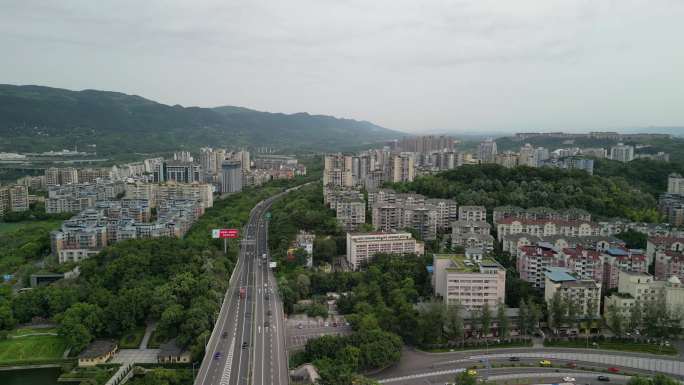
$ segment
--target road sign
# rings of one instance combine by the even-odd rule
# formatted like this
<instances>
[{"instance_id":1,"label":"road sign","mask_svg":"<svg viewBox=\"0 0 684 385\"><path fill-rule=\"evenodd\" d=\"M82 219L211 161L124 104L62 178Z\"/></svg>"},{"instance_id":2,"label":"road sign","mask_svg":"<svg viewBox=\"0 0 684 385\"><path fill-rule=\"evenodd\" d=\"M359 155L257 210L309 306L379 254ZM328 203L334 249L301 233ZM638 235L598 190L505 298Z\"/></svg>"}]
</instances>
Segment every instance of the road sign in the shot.
<instances>
[{"instance_id":1,"label":"road sign","mask_svg":"<svg viewBox=\"0 0 684 385\"><path fill-rule=\"evenodd\" d=\"M224 239L228 238L230 239L239 238L239 230L237 229L213 229L212 232L212 238L217 239Z\"/></svg>"},{"instance_id":2,"label":"road sign","mask_svg":"<svg viewBox=\"0 0 684 385\"><path fill-rule=\"evenodd\" d=\"M277 262L270 262L269 264L269 268L273 269L276 268L277 264Z\"/></svg>"},{"instance_id":3,"label":"road sign","mask_svg":"<svg viewBox=\"0 0 684 385\"><path fill-rule=\"evenodd\" d=\"M269 220L273 217L272 216L271 212L267 212L266 215L265 214L267 220Z\"/></svg>"}]
</instances>

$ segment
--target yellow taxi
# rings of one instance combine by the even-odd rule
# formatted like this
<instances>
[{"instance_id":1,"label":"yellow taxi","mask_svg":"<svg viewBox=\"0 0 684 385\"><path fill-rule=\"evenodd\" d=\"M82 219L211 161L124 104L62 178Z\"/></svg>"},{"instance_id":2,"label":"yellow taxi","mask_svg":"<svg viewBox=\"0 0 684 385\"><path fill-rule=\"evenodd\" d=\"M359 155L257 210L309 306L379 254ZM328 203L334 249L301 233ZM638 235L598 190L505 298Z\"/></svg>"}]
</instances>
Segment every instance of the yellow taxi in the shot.
<instances>
[{"instance_id":1,"label":"yellow taxi","mask_svg":"<svg viewBox=\"0 0 684 385\"><path fill-rule=\"evenodd\" d=\"M477 370L473 369L469 369L466 371L467 375L472 376L477 376L478 373Z\"/></svg>"},{"instance_id":2,"label":"yellow taxi","mask_svg":"<svg viewBox=\"0 0 684 385\"><path fill-rule=\"evenodd\" d=\"M551 361L544 359L539 361L539 365L543 367L548 367L552 365Z\"/></svg>"}]
</instances>

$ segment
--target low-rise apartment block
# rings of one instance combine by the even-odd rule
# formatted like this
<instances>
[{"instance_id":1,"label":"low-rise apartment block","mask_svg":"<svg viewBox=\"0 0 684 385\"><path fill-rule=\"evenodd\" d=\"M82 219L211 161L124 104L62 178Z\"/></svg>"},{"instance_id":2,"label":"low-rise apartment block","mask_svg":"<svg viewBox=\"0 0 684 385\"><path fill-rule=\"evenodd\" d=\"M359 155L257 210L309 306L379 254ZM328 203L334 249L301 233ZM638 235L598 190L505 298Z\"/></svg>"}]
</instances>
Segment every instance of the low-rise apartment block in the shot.
<instances>
[{"instance_id":1,"label":"low-rise apartment block","mask_svg":"<svg viewBox=\"0 0 684 385\"><path fill-rule=\"evenodd\" d=\"M492 258L470 259L458 254L435 254L433 261L433 274L432 278L435 295L441 296L447 305L460 305L469 310L478 310L486 305L493 309L505 302L505 291L506 273L504 268Z\"/></svg>"},{"instance_id":2,"label":"low-rise apartment block","mask_svg":"<svg viewBox=\"0 0 684 385\"><path fill-rule=\"evenodd\" d=\"M545 283L545 273L547 268L553 266L559 252L550 245L540 244L536 245L524 246L519 249L517 260L517 269L521 279L531 283L536 288L543 288Z\"/></svg>"},{"instance_id":3,"label":"low-rise apartment block","mask_svg":"<svg viewBox=\"0 0 684 385\"><path fill-rule=\"evenodd\" d=\"M458 246L466 248L476 248L488 252L492 251L494 246L494 238L490 233L491 227L487 221L477 221L459 220L452 223L451 227L452 231L451 239L452 247Z\"/></svg>"},{"instance_id":4,"label":"low-rise apartment block","mask_svg":"<svg viewBox=\"0 0 684 385\"><path fill-rule=\"evenodd\" d=\"M672 269L667 266L668 258L667 254L676 259L676 256L684 251L684 237L678 235L676 236L661 236L649 237L647 241L647 246L646 253L649 263L656 262L656 279L666 279L665 275ZM659 257L662 257L660 267L658 264Z\"/></svg>"},{"instance_id":5,"label":"low-rise apartment block","mask_svg":"<svg viewBox=\"0 0 684 385\"><path fill-rule=\"evenodd\" d=\"M603 251L611 247L625 247L625 242L613 236L584 236L580 237L559 235L546 236L542 237L534 235L521 233L504 236L502 242L502 250L508 252L515 256L521 247L540 244L546 244L558 250L566 248L571 248L582 247L588 249L593 249Z\"/></svg>"},{"instance_id":6,"label":"low-rise apartment block","mask_svg":"<svg viewBox=\"0 0 684 385\"><path fill-rule=\"evenodd\" d=\"M595 236L602 235L599 227L597 223L586 221L573 221L546 219L542 220L532 219L504 218L497 221L497 236L499 241L502 242L505 236L513 234L527 234L542 237L556 235L573 236L571 237Z\"/></svg>"},{"instance_id":7,"label":"low-rise apartment block","mask_svg":"<svg viewBox=\"0 0 684 385\"><path fill-rule=\"evenodd\" d=\"M57 256L60 263L69 262L76 262L90 257L98 253L105 247L116 242L130 239L166 237L181 237L188 231L190 227L205 210L197 200L171 200L165 201L158 207L157 218L156 222L142 222L137 220L149 218L149 204L145 201L128 201L124 200L120 202L100 202L94 207L85 209L72 218L63 222L60 230L54 231L50 234L52 253Z\"/></svg>"},{"instance_id":8,"label":"low-rise apartment block","mask_svg":"<svg viewBox=\"0 0 684 385\"><path fill-rule=\"evenodd\" d=\"M624 248L624 243L612 243L606 240L586 239L579 238L574 240L570 238L570 243L564 239L559 239L559 244L567 247L560 247L548 242L540 242L520 246L517 253L517 265L521 279L528 281L536 287L544 287L545 282L542 274L549 268L557 267L566 269L579 279L590 279L600 283L605 290L617 287L618 283L618 273L623 270L639 273L648 271L647 258L642 250Z\"/></svg>"},{"instance_id":9,"label":"low-rise apartment block","mask_svg":"<svg viewBox=\"0 0 684 385\"><path fill-rule=\"evenodd\" d=\"M414 239L410 233L389 233L375 232L373 233L347 233L347 242L346 247L347 253L346 257L348 265L354 270L358 270L359 267L370 261L376 254L415 254L420 255L424 254L424 243Z\"/></svg>"},{"instance_id":10,"label":"low-rise apartment block","mask_svg":"<svg viewBox=\"0 0 684 385\"><path fill-rule=\"evenodd\" d=\"M121 196L125 190L124 183L119 181L99 180L95 184L85 183L80 183L50 186L48 192L48 196L45 203L46 213L77 213L87 208L94 206L96 201L108 200L112 200Z\"/></svg>"},{"instance_id":11,"label":"low-rise apartment block","mask_svg":"<svg viewBox=\"0 0 684 385\"><path fill-rule=\"evenodd\" d=\"M643 312L645 307L650 303L664 303L665 309L661 310L681 312L684 308L684 289L678 277L673 276L666 280L657 280L649 274L645 273L635 273L624 271L620 271L619 276L618 292L605 298L604 313L607 317L612 314L611 307L621 314L626 320L630 319L631 313L635 308L639 308Z\"/></svg>"},{"instance_id":12,"label":"low-rise apartment block","mask_svg":"<svg viewBox=\"0 0 684 385\"><path fill-rule=\"evenodd\" d=\"M575 303L578 307L579 313L583 318L595 319L600 318L601 300L601 284L591 279L586 279L578 278L565 268L557 268L553 267L545 269L545 282L544 297L547 304L550 302L558 292L562 301Z\"/></svg>"},{"instance_id":13,"label":"low-rise apartment block","mask_svg":"<svg viewBox=\"0 0 684 385\"><path fill-rule=\"evenodd\" d=\"M211 184L201 183L177 183L171 182L159 184L153 183L136 182L125 184L125 196L127 199L148 200L152 208L156 208L160 202L168 200L180 200L184 199L197 200L205 209L213 206L213 190Z\"/></svg>"},{"instance_id":14,"label":"low-rise apartment block","mask_svg":"<svg viewBox=\"0 0 684 385\"><path fill-rule=\"evenodd\" d=\"M516 206L512 206L500 206L493 209L492 217L495 225L501 220L508 218L522 219L545 220L584 221L591 221L591 214L585 210L579 209L556 210L545 207L539 207L526 209Z\"/></svg>"},{"instance_id":15,"label":"low-rise apartment block","mask_svg":"<svg viewBox=\"0 0 684 385\"><path fill-rule=\"evenodd\" d=\"M336 219L344 231L355 231L359 229L360 225L364 224L366 219L365 217L366 207L365 200L354 197L355 198L348 197L337 201L335 205Z\"/></svg>"},{"instance_id":16,"label":"low-rise apartment block","mask_svg":"<svg viewBox=\"0 0 684 385\"><path fill-rule=\"evenodd\" d=\"M487 219L486 210L484 206L460 206L458 209L459 214L458 215L458 219L462 221L486 221Z\"/></svg>"}]
</instances>

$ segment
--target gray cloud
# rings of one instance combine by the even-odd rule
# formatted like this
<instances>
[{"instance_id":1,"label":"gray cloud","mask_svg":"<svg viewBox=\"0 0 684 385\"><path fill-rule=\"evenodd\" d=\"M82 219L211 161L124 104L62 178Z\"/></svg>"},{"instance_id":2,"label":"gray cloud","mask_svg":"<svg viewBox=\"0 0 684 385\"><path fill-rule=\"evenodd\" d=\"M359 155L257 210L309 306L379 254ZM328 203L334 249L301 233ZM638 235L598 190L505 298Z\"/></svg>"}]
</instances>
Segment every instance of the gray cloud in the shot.
<instances>
[{"instance_id":1,"label":"gray cloud","mask_svg":"<svg viewBox=\"0 0 684 385\"><path fill-rule=\"evenodd\" d=\"M684 2L673 0L472 0L450 1L367 0L133 1L0 1L0 82L19 84L41 84L74 89L97 88L133 93L171 104L211 106L230 104L271 111L323 113L368 120L405 131L561 129L574 130L684 124L684 51L680 46L684 30Z\"/></svg>"}]
</instances>

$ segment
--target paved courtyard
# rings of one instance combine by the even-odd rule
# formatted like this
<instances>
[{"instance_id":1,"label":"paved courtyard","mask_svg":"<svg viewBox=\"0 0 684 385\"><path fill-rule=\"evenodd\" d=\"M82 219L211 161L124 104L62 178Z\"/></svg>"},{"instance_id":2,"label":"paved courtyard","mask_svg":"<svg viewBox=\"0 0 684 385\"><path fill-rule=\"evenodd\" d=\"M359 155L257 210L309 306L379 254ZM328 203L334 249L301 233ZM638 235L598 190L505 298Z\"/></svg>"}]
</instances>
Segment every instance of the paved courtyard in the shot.
<instances>
[{"instance_id":1,"label":"paved courtyard","mask_svg":"<svg viewBox=\"0 0 684 385\"><path fill-rule=\"evenodd\" d=\"M112 358L111 362L114 363L126 364L127 363L157 363L157 354L159 353L159 349L122 349Z\"/></svg>"},{"instance_id":2,"label":"paved courtyard","mask_svg":"<svg viewBox=\"0 0 684 385\"><path fill-rule=\"evenodd\" d=\"M342 317L337 317L327 321L316 319L299 318L297 319L288 319L286 323L287 349L296 349L303 348L309 339L316 338L327 335L344 335L351 334L352 330L346 323Z\"/></svg>"}]
</instances>

